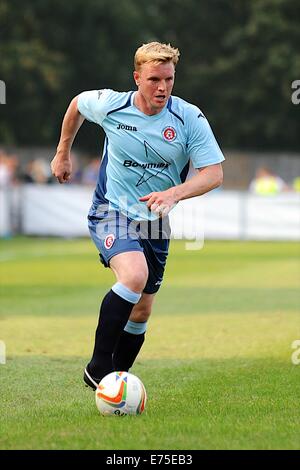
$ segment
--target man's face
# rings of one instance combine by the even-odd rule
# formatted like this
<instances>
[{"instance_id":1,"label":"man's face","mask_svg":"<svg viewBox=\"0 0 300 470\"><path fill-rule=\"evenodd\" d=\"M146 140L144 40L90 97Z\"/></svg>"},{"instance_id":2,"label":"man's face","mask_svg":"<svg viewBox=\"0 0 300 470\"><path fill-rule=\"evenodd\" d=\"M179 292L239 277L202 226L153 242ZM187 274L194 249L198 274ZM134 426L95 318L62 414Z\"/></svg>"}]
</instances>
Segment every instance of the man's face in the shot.
<instances>
[{"instance_id":1,"label":"man's face","mask_svg":"<svg viewBox=\"0 0 300 470\"><path fill-rule=\"evenodd\" d=\"M151 63L146 63L141 66L139 71L134 71L134 78L138 87L138 91L142 98L148 111L154 114L160 112L167 102L171 94L174 83L175 69L173 62L168 62L159 64L155 64L150 62Z\"/></svg>"}]
</instances>

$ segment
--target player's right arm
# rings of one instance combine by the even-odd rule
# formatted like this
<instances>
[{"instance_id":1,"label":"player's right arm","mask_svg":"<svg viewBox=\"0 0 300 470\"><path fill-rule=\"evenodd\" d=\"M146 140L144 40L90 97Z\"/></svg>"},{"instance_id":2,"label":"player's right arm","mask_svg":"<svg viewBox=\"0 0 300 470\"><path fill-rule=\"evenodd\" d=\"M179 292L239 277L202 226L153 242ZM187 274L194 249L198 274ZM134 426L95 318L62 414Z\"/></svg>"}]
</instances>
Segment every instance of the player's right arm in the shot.
<instances>
[{"instance_id":1,"label":"player's right arm","mask_svg":"<svg viewBox=\"0 0 300 470\"><path fill-rule=\"evenodd\" d=\"M72 145L76 135L85 118L79 113L77 102L78 100L76 96L71 102L66 112L63 120L60 138L57 148L57 151L51 163L51 169L52 173L60 183L64 183L69 180L72 172L72 164L70 154Z\"/></svg>"}]
</instances>

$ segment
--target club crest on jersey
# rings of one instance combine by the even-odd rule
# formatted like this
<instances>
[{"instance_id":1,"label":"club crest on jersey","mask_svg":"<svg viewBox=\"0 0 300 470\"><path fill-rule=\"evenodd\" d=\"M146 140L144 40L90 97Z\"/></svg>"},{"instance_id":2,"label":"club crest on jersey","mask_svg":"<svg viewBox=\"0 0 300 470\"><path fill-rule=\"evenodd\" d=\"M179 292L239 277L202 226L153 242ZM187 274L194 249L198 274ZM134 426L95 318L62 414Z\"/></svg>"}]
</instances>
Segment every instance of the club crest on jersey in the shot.
<instances>
[{"instance_id":1,"label":"club crest on jersey","mask_svg":"<svg viewBox=\"0 0 300 470\"><path fill-rule=\"evenodd\" d=\"M169 126L163 130L163 135L164 139L170 142L175 140L177 133L176 135L176 131L173 127Z\"/></svg>"},{"instance_id":2,"label":"club crest on jersey","mask_svg":"<svg viewBox=\"0 0 300 470\"><path fill-rule=\"evenodd\" d=\"M115 238L114 234L110 234L105 237L104 244L105 248L109 250L110 249L111 249L115 240Z\"/></svg>"}]
</instances>

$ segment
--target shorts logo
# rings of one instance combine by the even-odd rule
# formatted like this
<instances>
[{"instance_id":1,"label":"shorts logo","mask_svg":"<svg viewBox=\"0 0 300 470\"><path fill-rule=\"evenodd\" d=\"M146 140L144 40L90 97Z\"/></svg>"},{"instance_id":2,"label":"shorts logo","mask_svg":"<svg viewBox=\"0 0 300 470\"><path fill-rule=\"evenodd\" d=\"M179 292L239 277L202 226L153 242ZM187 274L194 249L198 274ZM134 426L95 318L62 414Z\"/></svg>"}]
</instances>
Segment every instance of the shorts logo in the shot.
<instances>
[{"instance_id":1,"label":"shorts logo","mask_svg":"<svg viewBox=\"0 0 300 470\"><path fill-rule=\"evenodd\" d=\"M104 244L105 248L109 250L112 247L115 240L115 236L112 234L108 234L110 235L107 235L104 241Z\"/></svg>"},{"instance_id":2,"label":"shorts logo","mask_svg":"<svg viewBox=\"0 0 300 470\"><path fill-rule=\"evenodd\" d=\"M172 141L175 140L177 133L176 135L176 131L173 127L169 126L163 130L163 135L164 139L168 141Z\"/></svg>"}]
</instances>

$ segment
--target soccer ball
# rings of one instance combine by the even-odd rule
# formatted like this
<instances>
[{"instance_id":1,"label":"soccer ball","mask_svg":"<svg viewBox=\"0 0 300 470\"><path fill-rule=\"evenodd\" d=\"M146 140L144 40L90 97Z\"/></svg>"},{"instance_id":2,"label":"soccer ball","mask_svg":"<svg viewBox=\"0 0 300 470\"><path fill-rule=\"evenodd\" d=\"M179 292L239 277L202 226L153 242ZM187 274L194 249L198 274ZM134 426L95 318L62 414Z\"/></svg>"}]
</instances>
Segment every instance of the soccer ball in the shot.
<instances>
[{"instance_id":1,"label":"soccer ball","mask_svg":"<svg viewBox=\"0 0 300 470\"><path fill-rule=\"evenodd\" d=\"M147 398L145 387L139 378L128 372L121 371L119 372L113 372L107 375L102 379L97 388L95 393L96 399L96 405L100 413L105 416L114 415L118 416L133 415L139 415L144 411Z\"/></svg>"}]
</instances>

